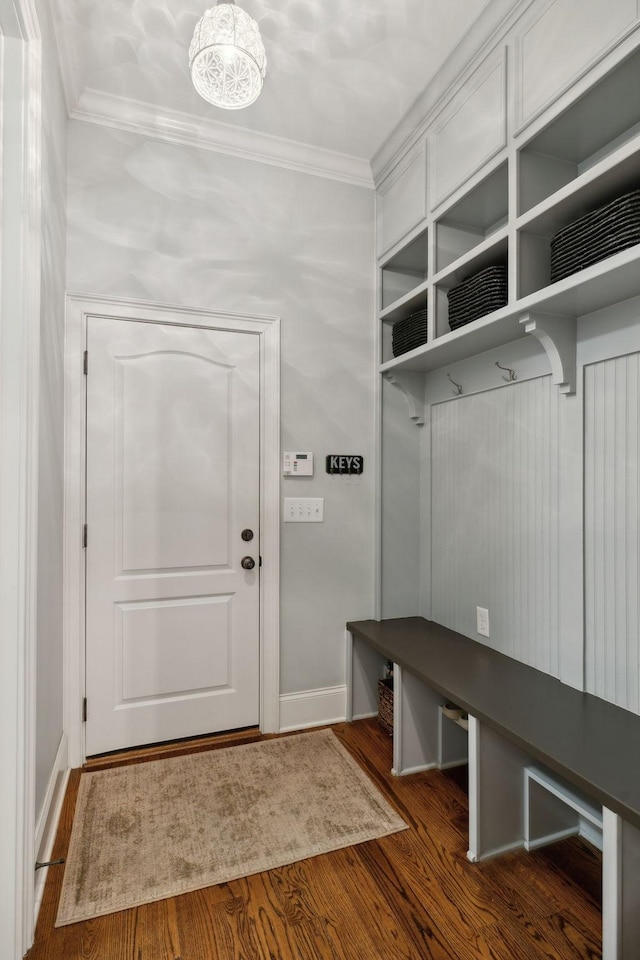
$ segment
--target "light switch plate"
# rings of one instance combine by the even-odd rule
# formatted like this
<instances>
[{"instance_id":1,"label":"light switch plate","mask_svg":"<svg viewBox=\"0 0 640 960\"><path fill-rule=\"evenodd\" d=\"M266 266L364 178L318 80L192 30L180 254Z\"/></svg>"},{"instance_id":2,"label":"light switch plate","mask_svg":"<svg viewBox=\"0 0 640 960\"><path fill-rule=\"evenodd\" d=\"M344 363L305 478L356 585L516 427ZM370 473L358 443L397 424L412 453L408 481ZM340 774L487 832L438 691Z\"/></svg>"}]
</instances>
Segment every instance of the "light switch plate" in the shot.
<instances>
[{"instance_id":1,"label":"light switch plate","mask_svg":"<svg viewBox=\"0 0 640 960\"><path fill-rule=\"evenodd\" d=\"M324 502L324 498L284 498L284 522L323 522Z\"/></svg>"}]
</instances>

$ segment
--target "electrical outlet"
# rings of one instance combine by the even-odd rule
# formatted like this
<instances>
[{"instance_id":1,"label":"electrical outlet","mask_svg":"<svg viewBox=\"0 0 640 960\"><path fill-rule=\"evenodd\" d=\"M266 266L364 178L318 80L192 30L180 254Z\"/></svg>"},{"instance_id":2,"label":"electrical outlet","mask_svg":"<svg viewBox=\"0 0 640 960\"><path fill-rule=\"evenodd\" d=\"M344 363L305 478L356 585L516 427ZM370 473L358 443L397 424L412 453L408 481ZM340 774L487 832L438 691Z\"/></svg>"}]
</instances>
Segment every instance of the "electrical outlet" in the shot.
<instances>
[{"instance_id":1,"label":"electrical outlet","mask_svg":"<svg viewBox=\"0 0 640 960\"><path fill-rule=\"evenodd\" d=\"M477 626L477 633L485 637L490 638L489 612L488 609L477 606L476 608Z\"/></svg>"},{"instance_id":2,"label":"electrical outlet","mask_svg":"<svg viewBox=\"0 0 640 960\"><path fill-rule=\"evenodd\" d=\"M284 498L284 522L323 522L323 518L324 498Z\"/></svg>"}]
</instances>

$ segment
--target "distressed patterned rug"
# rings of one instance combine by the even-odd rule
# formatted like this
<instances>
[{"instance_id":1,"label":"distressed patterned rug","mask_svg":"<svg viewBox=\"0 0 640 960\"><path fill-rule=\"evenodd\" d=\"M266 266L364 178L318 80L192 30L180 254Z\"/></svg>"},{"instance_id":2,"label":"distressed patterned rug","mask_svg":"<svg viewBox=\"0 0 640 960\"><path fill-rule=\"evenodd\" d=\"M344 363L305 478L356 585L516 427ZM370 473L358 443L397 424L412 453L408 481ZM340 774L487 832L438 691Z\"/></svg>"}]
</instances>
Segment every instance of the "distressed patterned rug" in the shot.
<instances>
[{"instance_id":1,"label":"distressed patterned rug","mask_svg":"<svg viewBox=\"0 0 640 960\"><path fill-rule=\"evenodd\" d=\"M82 774L56 925L61 926L239 878L407 829L405 824L329 729L298 735Z\"/></svg>"}]
</instances>

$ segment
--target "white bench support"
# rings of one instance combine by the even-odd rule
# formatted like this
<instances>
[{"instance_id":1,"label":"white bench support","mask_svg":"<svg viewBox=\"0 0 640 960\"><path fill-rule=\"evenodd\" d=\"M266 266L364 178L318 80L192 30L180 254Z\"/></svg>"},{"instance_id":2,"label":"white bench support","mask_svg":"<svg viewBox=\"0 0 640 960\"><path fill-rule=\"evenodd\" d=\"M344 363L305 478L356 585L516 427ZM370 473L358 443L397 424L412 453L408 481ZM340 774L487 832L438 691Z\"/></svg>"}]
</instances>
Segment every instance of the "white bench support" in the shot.
<instances>
[{"instance_id":1,"label":"white bench support","mask_svg":"<svg viewBox=\"0 0 640 960\"><path fill-rule=\"evenodd\" d=\"M605 807L603 813L603 960L636 960L640 943L640 831L625 821L621 817Z\"/></svg>"},{"instance_id":2,"label":"white bench support","mask_svg":"<svg viewBox=\"0 0 640 960\"><path fill-rule=\"evenodd\" d=\"M522 848L524 843L523 820L523 770L530 758L510 742L487 726L481 724L475 717L469 716L469 842L468 859L473 862L490 858L514 849Z\"/></svg>"},{"instance_id":3,"label":"white bench support","mask_svg":"<svg viewBox=\"0 0 640 960\"><path fill-rule=\"evenodd\" d=\"M375 651L370 645L347 632L347 720L351 721L377 715L378 709L378 679L383 678L387 658Z\"/></svg>"},{"instance_id":4,"label":"white bench support","mask_svg":"<svg viewBox=\"0 0 640 960\"><path fill-rule=\"evenodd\" d=\"M403 775L433 768L439 766L440 748L440 707L443 699L430 688L396 664L394 668L394 713L393 774Z\"/></svg>"}]
</instances>

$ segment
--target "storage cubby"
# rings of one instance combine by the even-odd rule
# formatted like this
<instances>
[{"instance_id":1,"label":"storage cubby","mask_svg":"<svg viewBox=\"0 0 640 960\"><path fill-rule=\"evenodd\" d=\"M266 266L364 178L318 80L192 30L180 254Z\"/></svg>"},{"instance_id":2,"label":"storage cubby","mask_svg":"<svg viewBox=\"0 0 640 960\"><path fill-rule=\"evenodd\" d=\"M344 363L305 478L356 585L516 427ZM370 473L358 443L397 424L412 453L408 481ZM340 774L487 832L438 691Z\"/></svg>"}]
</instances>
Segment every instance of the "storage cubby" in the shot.
<instances>
[{"instance_id":1,"label":"storage cubby","mask_svg":"<svg viewBox=\"0 0 640 960\"><path fill-rule=\"evenodd\" d=\"M556 233L582 216L591 212L635 189L640 188L640 150L636 150L610 166L597 177L590 179L576 190L566 191L551 205L542 205L542 209L520 218L518 222L519 230L518 254L519 264L518 274L519 280L518 298L522 298L544 288L551 282L550 269L550 242Z\"/></svg>"},{"instance_id":2,"label":"storage cubby","mask_svg":"<svg viewBox=\"0 0 640 960\"><path fill-rule=\"evenodd\" d=\"M580 176L633 138L640 130L640 101L636 94L640 86L640 51L636 51L622 62L565 111L529 141L519 152L519 214L525 213Z\"/></svg>"},{"instance_id":3,"label":"storage cubby","mask_svg":"<svg viewBox=\"0 0 640 960\"><path fill-rule=\"evenodd\" d=\"M508 239L504 236L500 241L470 260L468 258L456 264L454 268L443 273L436 283L435 308L435 325L436 337L441 337L450 333L448 291L487 267L508 265ZM462 326L459 330L465 330Z\"/></svg>"},{"instance_id":4,"label":"storage cubby","mask_svg":"<svg viewBox=\"0 0 640 960\"><path fill-rule=\"evenodd\" d=\"M380 269L381 299L381 308L383 312L388 308L397 303L402 302L427 280L428 272L427 266L428 262L428 235L426 229L416 236L397 252L381 263Z\"/></svg>"},{"instance_id":5,"label":"storage cubby","mask_svg":"<svg viewBox=\"0 0 640 960\"><path fill-rule=\"evenodd\" d=\"M452 719L447 716L442 707L441 709L440 746L439 767L445 769L462 765L468 763L468 719Z\"/></svg>"},{"instance_id":6,"label":"storage cubby","mask_svg":"<svg viewBox=\"0 0 640 960\"><path fill-rule=\"evenodd\" d=\"M574 835L581 835L602 850L602 808L580 791L546 770L528 766L525 770L525 797L524 836L525 848L529 851Z\"/></svg>"},{"instance_id":7,"label":"storage cubby","mask_svg":"<svg viewBox=\"0 0 640 960\"><path fill-rule=\"evenodd\" d=\"M460 200L447 210L436 222L436 271L442 271L485 241L507 224L508 214L508 168L506 161L494 171Z\"/></svg>"},{"instance_id":8,"label":"storage cubby","mask_svg":"<svg viewBox=\"0 0 640 960\"><path fill-rule=\"evenodd\" d=\"M424 372L439 369L525 336L535 336L548 354L553 381L565 395L575 393L576 342L578 317L640 295L640 242L636 242L638 211L636 191L640 191L640 101L633 91L640 89L640 41L634 51L585 89L565 111L548 119L545 127L539 119L529 135L508 134L508 147L489 162L487 171L475 175L451 200L435 209L427 204L426 220L381 262L381 373ZM392 346L392 323L428 306L429 341L394 358ZM494 270L482 282L458 291L451 301L455 327L451 330L449 291L489 267L505 266L508 297L505 304L505 275ZM600 211L587 225L590 239L587 243L575 224L579 218ZM560 230L565 232L556 241L553 259L550 243Z\"/></svg>"}]
</instances>

